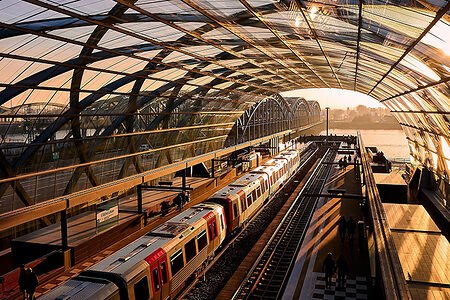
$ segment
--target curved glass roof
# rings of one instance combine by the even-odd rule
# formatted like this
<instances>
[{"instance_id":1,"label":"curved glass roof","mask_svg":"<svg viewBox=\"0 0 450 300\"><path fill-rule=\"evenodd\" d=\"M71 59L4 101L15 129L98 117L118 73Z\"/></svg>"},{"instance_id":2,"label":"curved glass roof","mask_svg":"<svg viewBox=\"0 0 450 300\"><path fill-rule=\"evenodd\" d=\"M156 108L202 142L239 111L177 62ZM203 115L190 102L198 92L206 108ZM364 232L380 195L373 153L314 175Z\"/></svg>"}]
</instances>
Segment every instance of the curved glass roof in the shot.
<instances>
[{"instance_id":1,"label":"curved glass roof","mask_svg":"<svg viewBox=\"0 0 450 300\"><path fill-rule=\"evenodd\" d=\"M267 96L294 89L327 87L354 90L371 95L391 109L403 127L415 159L433 169L442 176L450 176L449 98L450 58L450 3L445 0L328 0L324 1L254 0L69 0L2 0L0 4L0 145L5 177L80 164L70 180L77 184L65 186L65 193L83 188L82 176L87 184L101 184L95 177L95 172L108 172L102 169L87 170L85 164L90 161L114 160L123 165L120 175L138 171L149 159L138 162L134 158L123 164L130 157L116 158L141 148L154 148L186 143L175 158L171 152L159 156L157 164L175 161L188 152L193 155L221 147L232 125L242 112ZM125 146L117 149L118 140ZM0 194L8 189L2 185Z\"/></svg>"}]
</instances>

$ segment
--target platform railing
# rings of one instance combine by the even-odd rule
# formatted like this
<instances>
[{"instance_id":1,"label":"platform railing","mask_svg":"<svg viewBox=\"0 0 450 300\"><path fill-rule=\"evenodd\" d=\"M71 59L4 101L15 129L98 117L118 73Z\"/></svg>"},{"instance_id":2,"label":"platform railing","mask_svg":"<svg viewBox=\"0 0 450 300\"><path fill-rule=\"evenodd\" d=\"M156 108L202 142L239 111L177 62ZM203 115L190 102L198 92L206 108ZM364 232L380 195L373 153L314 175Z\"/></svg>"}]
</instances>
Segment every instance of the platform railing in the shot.
<instances>
[{"instance_id":1,"label":"platform railing","mask_svg":"<svg viewBox=\"0 0 450 300\"><path fill-rule=\"evenodd\" d=\"M366 190L366 196L368 200L370 219L373 230L375 244L377 257L377 264L379 272L378 276L380 277L385 299L411 299L411 295L406 282L398 255L391 233L373 174L370 164L370 155L366 150L362 137L358 130L358 139L361 155L361 159Z\"/></svg>"},{"instance_id":2,"label":"platform railing","mask_svg":"<svg viewBox=\"0 0 450 300\"><path fill-rule=\"evenodd\" d=\"M161 177L192 166L202 162L208 161L244 148L258 145L277 137L283 137L309 129L321 124L321 121L315 123L283 131L253 140L193 157L141 173L107 183L70 194L49 200L8 212L0 214L0 232L33 220L64 211L79 205L85 205L103 197L107 197L112 194L128 190L136 186Z\"/></svg>"}]
</instances>

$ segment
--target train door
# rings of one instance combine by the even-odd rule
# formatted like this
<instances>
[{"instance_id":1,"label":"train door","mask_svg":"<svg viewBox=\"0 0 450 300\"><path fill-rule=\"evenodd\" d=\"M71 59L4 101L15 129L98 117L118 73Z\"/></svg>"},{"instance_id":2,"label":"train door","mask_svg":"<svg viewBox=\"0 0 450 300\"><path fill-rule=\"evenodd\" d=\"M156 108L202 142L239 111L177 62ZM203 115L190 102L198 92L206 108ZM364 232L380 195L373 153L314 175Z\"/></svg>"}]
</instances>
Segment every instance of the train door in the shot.
<instances>
[{"instance_id":1,"label":"train door","mask_svg":"<svg viewBox=\"0 0 450 300\"><path fill-rule=\"evenodd\" d=\"M162 292L161 293L162 299L166 299L170 294L170 286L169 282L168 269L167 257L165 254L164 256L160 258L158 262L159 264L159 269L160 271Z\"/></svg>"},{"instance_id":2,"label":"train door","mask_svg":"<svg viewBox=\"0 0 450 300\"><path fill-rule=\"evenodd\" d=\"M151 266L150 265L153 294L153 300L159 300L164 299L168 297L170 293L170 286L168 283L168 278L167 259L166 255L153 262Z\"/></svg>"},{"instance_id":3,"label":"train door","mask_svg":"<svg viewBox=\"0 0 450 300\"><path fill-rule=\"evenodd\" d=\"M226 236L226 230L227 232L226 225L226 224L224 216L224 210L223 208L219 208L218 213L219 222L220 226L220 245L225 238Z\"/></svg>"},{"instance_id":4,"label":"train door","mask_svg":"<svg viewBox=\"0 0 450 300\"><path fill-rule=\"evenodd\" d=\"M157 260L150 265L151 275L152 287L153 291L153 295L152 299L155 300L160 300L161 298L161 279L159 265Z\"/></svg>"},{"instance_id":5,"label":"train door","mask_svg":"<svg viewBox=\"0 0 450 300\"><path fill-rule=\"evenodd\" d=\"M210 239L210 245L213 245L212 249L214 250L216 247L215 243L215 239L217 236L216 218L214 215L207 223L208 231Z\"/></svg>"}]
</instances>

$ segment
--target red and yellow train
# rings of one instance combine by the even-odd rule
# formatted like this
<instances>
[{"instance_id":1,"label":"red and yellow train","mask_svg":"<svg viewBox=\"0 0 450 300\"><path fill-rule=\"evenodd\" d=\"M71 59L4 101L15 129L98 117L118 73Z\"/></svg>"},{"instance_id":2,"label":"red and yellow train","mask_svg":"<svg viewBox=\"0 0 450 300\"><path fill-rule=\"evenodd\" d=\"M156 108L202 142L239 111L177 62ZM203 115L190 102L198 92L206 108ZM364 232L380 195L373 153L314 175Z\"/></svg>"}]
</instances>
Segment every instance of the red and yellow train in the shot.
<instances>
[{"instance_id":1,"label":"red and yellow train","mask_svg":"<svg viewBox=\"0 0 450 300\"><path fill-rule=\"evenodd\" d=\"M282 152L254 170L242 176L210 197L207 202L193 206L152 230L144 236L109 256L65 283L39 298L43 300L52 299L80 299L119 299L123 300L146 299L170 299L177 295L191 276L196 276L212 258L227 236L242 227L296 170L300 162L300 150L295 149Z\"/></svg>"}]
</instances>

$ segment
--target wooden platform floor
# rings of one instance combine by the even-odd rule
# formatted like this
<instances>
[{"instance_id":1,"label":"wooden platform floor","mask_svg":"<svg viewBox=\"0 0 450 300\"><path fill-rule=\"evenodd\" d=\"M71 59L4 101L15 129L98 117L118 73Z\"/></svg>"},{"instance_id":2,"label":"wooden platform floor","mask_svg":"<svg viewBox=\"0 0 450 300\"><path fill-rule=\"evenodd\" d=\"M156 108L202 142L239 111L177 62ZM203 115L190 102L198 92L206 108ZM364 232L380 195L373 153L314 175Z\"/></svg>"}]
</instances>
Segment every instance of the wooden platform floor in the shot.
<instances>
[{"instance_id":1,"label":"wooden platform floor","mask_svg":"<svg viewBox=\"0 0 450 300\"><path fill-rule=\"evenodd\" d=\"M413 299L450 299L450 243L442 233L426 210L422 205L412 204L399 204L383 203L388 223L391 229L392 235L400 260L405 278L407 281Z\"/></svg>"},{"instance_id":2,"label":"wooden platform floor","mask_svg":"<svg viewBox=\"0 0 450 300\"><path fill-rule=\"evenodd\" d=\"M73 247L87 241L97 234L96 229L96 215L95 211L89 211L68 219L68 246ZM61 246L61 227L59 222L15 239L15 241L39 244L56 245ZM127 221L137 215L133 213L119 212L119 224Z\"/></svg>"},{"instance_id":3,"label":"wooden platform floor","mask_svg":"<svg viewBox=\"0 0 450 300\"><path fill-rule=\"evenodd\" d=\"M450 288L430 286L429 285L425 285L418 283L410 283L409 288L411 295L413 299L419 299L442 300L446 300L450 299Z\"/></svg>"},{"instance_id":4,"label":"wooden platform floor","mask_svg":"<svg viewBox=\"0 0 450 300\"><path fill-rule=\"evenodd\" d=\"M143 199L143 210L147 210L160 211L160 205L162 201L171 201L177 196L179 192L165 191L161 191L149 190L143 189L142 193ZM135 194L124 198L120 200L119 205L120 210L137 211L137 197ZM186 177L186 186L196 189L203 185L214 181L214 179L210 178ZM182 178L177 177L172 180L172 187L182 187Z\"/></svg>"},{"instance_id":5,"label":"wooden platform floor","mask_svg":"<svg viewBox=\"0 0 450 300\"><path fill-rule=\"evenodd\" d=\"M420 231L433 232L440 233L440 230L426 210L422 205L414 204L404 204L388 203L384 203L383 205L389 225L392 230L399 230Z\"/></svg>"},{"instance_id":6,"label":"wooden platform floor","mask_svg":"<svg viewBox=\"0 0 450 300\"><path fill-rule=\"evenodd\" d=\"M398 169L394 169L389 173L374 173L374 178L376 183L379 184L400 185L406 186L407 184L403 178L402 176L403 172L403 171Z\"/></svg>"},{"instance_id":7,"label":"wooden platform floor","mask_svg":"<svg viewBox=\"0 0 450 300\"><path fill-rule=\"evenodd\" d=\"M417 281L425 283L432 283L447 284L450 289L450 246L446 238L440 234L432 234L424 232L413 232L409 231L401 232L391 231L400 260L406 280Z\"/></svg>"}]
</instances>

